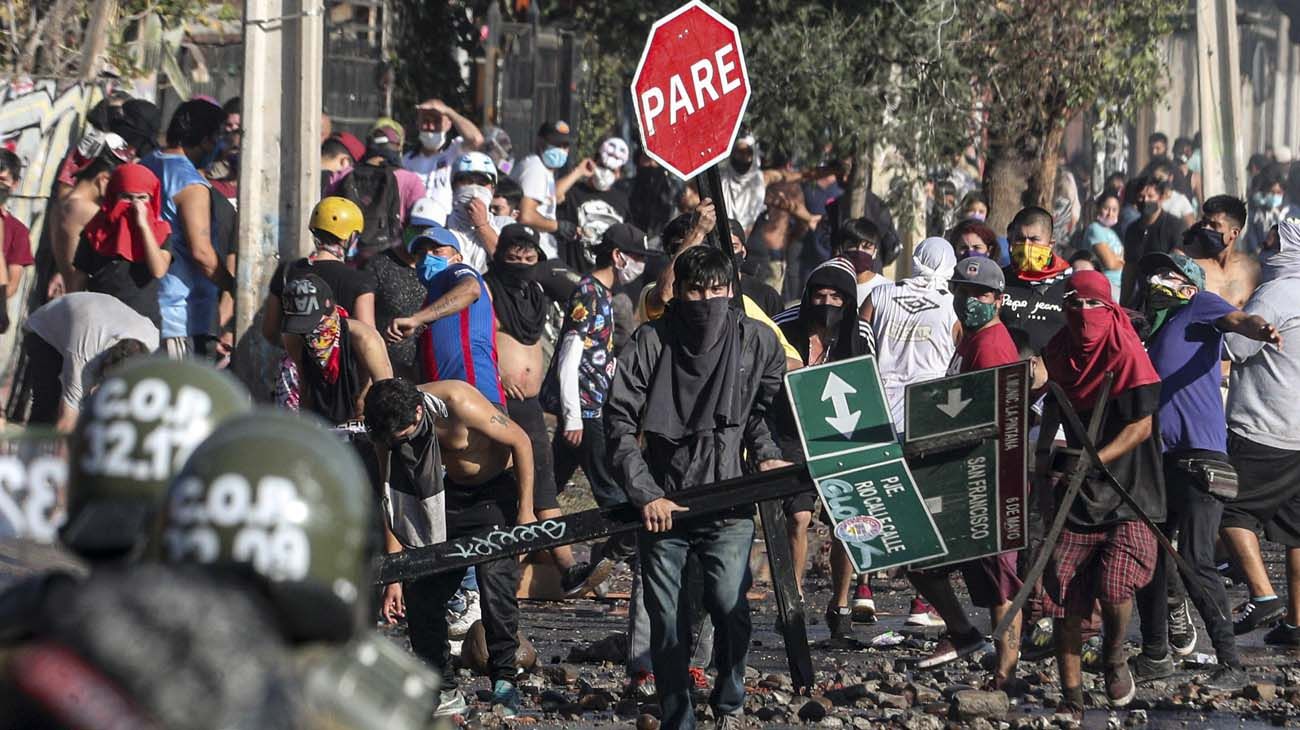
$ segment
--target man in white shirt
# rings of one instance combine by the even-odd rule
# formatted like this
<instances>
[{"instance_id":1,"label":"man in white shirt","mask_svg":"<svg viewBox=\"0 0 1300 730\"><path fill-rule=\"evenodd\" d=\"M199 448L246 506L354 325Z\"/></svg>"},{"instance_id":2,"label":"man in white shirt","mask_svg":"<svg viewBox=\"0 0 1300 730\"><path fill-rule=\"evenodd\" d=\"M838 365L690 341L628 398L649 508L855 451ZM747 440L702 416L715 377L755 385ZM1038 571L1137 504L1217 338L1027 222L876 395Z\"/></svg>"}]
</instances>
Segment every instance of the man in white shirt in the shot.
<instances>
[{"instance_id":1,"label":"man in white shirt","mask_svg":"<svg viewBox=\"0 0 1300 730\"><path fill-rule=\"evenodd\" d=\"M540 233L541 247L548 258L556 258L558 254L557 236L566 240L571 239L576 235L576 225L569 221L556 221L556 209L577 180L595 175L596 165L591 159L584 159L558 180L554 172L567 164L571 138L569 125L562 120L544 123L539 130L533 153L522 160L512 171L511 175L524 190L517 222L533 227Z\"/></svg>"},{"instance_id":2,"label":"man in white shirt","mask_svg":"<svg viewBox=\"0 0 1300 730\"><path fill-rule=\"evenodd\" d=\"M442 210L450 212L452 208L451 181L451 165L464 153L480 149L484 140L483 135L475 124L437 99L430 99L417 106L418 148L402 158L402 167L419 175L424 182L427 196L435 200Z\"/></svg>"}]
</instances>

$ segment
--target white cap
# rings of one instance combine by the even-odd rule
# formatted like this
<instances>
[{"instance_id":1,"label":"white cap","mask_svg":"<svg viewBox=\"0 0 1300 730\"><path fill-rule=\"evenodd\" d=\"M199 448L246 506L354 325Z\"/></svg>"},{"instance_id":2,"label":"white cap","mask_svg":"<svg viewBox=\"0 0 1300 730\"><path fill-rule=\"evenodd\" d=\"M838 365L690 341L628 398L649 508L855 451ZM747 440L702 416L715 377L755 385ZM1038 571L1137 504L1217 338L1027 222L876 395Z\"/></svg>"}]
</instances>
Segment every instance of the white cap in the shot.
<instances>
[{"instance_id":1,"label":"white cap","mask_svg":"<svg viewBox=\"0 0 1300 730\"><path fill-rule=\"evenodd\" d=\"M1293 155L1289 146L1282 145L1275 147L1274 152L1275 159L1279 163L1288 163L1292 161Z\"/></svg>"},{"instance_id":2,"label":"white cap","mask_svg":"<svg viewBox=\"0 0 1300 730\"><path fill-rule=\"evenodd\" d=\"M412 205L408 218L409 225L420 227L441 226L445 224L447 213L434 199L427 197L422 197Z\"/></svg>"},{"instance_id":3,"label":"white cap","mask_svg":"<svg viewBox=\"0 0 1300 730\"><path fill-rule=\"evenodd\" d=\"M602 166L611 170L620 168L627 164L630 157L630 153L628 145L622 138L611 137L602 144L599 150L599 159Z\"/></svg>"}]
</instances>

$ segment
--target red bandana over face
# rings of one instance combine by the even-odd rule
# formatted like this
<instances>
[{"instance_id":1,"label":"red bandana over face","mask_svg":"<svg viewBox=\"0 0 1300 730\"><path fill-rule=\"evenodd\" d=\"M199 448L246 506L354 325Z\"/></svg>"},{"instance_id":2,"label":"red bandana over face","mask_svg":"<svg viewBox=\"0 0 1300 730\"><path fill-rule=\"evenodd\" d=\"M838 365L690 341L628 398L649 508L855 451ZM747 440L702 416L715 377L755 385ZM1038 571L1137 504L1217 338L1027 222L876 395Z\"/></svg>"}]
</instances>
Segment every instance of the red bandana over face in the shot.
<instances>
[{"instance_id":1,"label":"red bandana over face","mask_svg":"<svg viewBox=\"0 0 1300 730\"><path fill-rule=\"evenodd\" d=\"M1061 385L1076 408L1082 410L1090 410L1098 398L1104 376L1112 372L1116 375L1109 394L1113 396L1126 390L1161 381L1126 313L1112 301L1109 280L1100 272L1084 271L1073 274L1068 281L1070 295L1067 299L1066 314L1067 325L1054 336L1044 351L1044 358L1050 377ZM1069 307L1069 299L1094 299L1104 302L1104 306L1085 309Z\"/></svg>"},{"instance_id":2,"label":"red bandana over face","mask_svg":"<svg viewBox=\"0 0 1300 730\"><path fill-rule=\"evenodd\" d=\"M144 248L146 242L136 223L132 203L120 197L124 194L148 194L150 199L146 202L148 225L158 246L164 243L171 231L170 225L161 219L161 186L157 177L143 165L129 163L118 166L111 177L99 212L85 225L84 234L94 250L103 256L120 258L129 261L142 261L145 255Z\"/></svg>"}]
</instances>

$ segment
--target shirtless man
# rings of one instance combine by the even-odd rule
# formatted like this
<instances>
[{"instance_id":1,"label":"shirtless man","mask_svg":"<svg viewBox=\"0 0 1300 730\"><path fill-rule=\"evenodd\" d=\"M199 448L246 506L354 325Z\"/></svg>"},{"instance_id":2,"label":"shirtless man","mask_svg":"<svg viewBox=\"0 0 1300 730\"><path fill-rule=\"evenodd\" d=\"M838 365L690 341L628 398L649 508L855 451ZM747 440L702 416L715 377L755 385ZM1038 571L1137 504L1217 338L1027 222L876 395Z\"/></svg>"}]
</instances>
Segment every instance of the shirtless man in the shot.
<instances>
[{"instance_id":1,"label":"shirtless man","mask_svg":"<svg viewBox=\"0 0 1300 730\"><path fill-rule=\"evenodd\" d=\"M1247 207L1241 200L1227 195L1220 195L1209 198L1202 207L1202 218L1184 235L1183 250L1199 264L1205 272L1206 290L1215 293L1239 309L1243 307L1259 283L1259 265L1256 259L1237 250L1236 243L1245 227L1247 219Z\"/></svg>"},{"instance_id":2,"label":"shirtless man","mask_svg":"<svg viewBox=\"0 0 1300 730\"><path fill-rule=\"evenodd\" d=\"M64 293L84 289L85 276L74 268L72 263L84 227L99 210L115 164L102 155L76 174L75 183L68 195L58 201L58 226L53 230L52 249L56 270L48 285L47 298L56 298Z\"/></svg>"},{"instance_id":3,"label":"shirtless man","mask_svg":"<svg viewBox=\"0 0 1300 730\"><path fill-rule=\"evenodd\" d=\"M533 448L536 490L534 503L539 519L552 519L562 516L557 497L551 442L544 418L544 411L538 397L546 370L541 337L551 302L539 282L543 255L536 229L520 224L509 224L500 231L491 267L484 278L491 294L494 313L499 374L509 416L529 435ZM576 563L570 545L549 550L560 573L566 574Z\"/></svg>"},{"instance_id":4,"label":"shirtless man","mask_svg":"<svg viewBox=\"0 0 1300 730\"><path fill-rule=\"evenodd\" d=\"M471 385L450 379L418 386L397 377L375 383L366 398L366 421L375 448L384 489L386 547L389 554L455 538L489 527L535 522L533 508L533 452L529 436ZM441 699L435 717L466 713L467 705L450 662L446 606L464 577L464 569L385 588L380 614L390 623L406 615L413 651L442 674ZM511 715L517 710L519 695L514 685L518 622L518 561L508 557L476 565L493 690L492 705L502 705Z\"/></svg>"}]
</instances>

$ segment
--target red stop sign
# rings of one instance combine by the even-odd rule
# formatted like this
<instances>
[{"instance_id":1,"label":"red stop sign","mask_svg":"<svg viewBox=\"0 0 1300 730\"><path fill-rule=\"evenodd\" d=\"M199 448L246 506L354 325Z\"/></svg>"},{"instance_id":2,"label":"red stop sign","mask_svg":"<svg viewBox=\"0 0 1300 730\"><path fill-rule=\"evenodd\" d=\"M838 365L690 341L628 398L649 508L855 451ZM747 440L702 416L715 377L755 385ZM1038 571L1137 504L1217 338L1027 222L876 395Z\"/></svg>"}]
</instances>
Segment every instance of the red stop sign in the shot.
<instances>
[{"instance_id":1,"label":"red stop sign","mask_svg":"<svg viewBox=\"0 0 1300 730\"><path fill-rule=\"evenodd\" d=\"M728 156L751 93L737 27L699 0L693 0L657 21L652 27L632 84L635 111L647 155L684 180L693 176Z\"/></svg>"}]
</instances>

